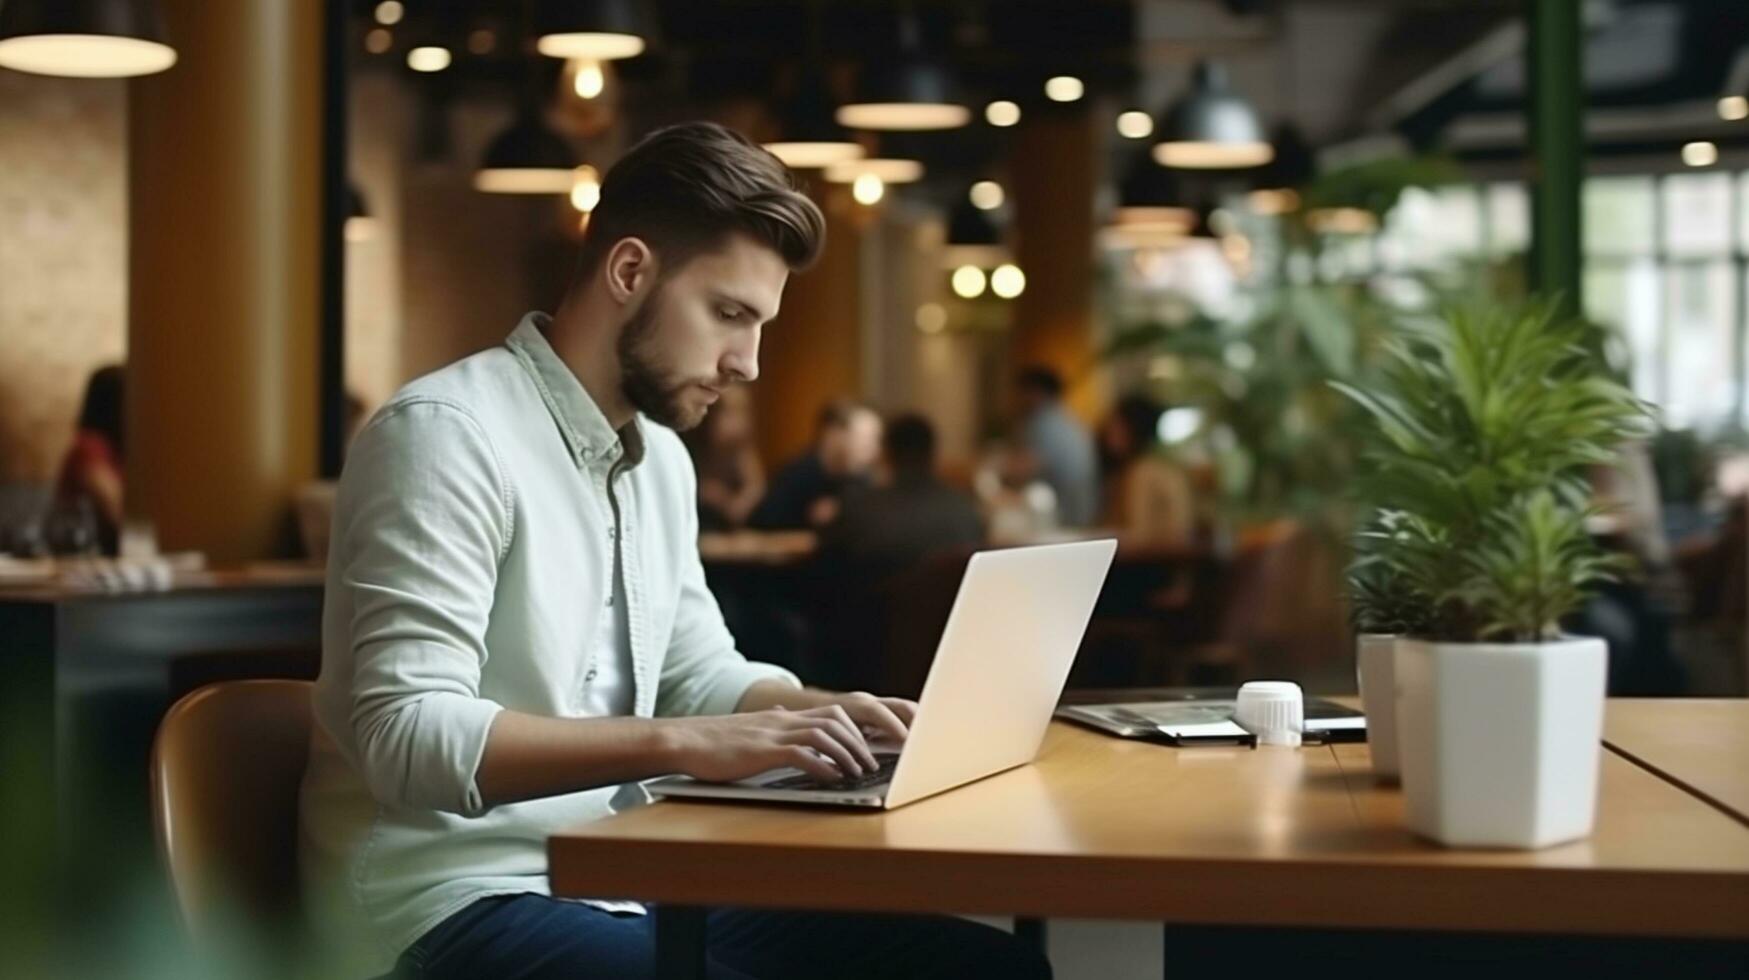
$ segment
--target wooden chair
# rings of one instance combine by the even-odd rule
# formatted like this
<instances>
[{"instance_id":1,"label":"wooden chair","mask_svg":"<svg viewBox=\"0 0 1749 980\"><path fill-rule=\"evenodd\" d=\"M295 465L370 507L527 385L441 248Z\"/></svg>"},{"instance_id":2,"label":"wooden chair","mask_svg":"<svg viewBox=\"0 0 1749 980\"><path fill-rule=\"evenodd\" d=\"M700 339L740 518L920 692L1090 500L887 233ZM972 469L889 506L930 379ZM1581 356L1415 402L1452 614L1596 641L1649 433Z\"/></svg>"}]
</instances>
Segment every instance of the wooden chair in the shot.
<instances>
[{"instance_id":1,"label":"wooden chair","mask_svg":"<svg viewBox=\"0 0 1749 980\"><path fill-rule=\"evenodd\" d=\"M237 927L246 928L257 942L287 942L296 939L300 898L297 867L298 800L312 726L312 683L295 680L244 680L207 685L176 702L160 724L150 762L152 807L156 836L183 922L197 943L222 935L234 942Z\"/></svg>"}]
</instances>

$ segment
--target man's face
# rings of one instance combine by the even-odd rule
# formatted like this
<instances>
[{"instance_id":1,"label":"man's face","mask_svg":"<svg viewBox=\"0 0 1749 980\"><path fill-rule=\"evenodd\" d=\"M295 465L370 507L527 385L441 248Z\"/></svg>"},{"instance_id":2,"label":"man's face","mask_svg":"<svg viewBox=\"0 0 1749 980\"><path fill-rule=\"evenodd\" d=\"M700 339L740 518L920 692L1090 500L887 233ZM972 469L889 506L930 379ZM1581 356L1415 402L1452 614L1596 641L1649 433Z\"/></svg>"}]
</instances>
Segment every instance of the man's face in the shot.
<instances>
[{"instance_id":1,"label":"man's face","mask_svg":"<svg viewBox=\"0 0 1749 980\"><path fill-rule=\"evenodd\" d=\"M879 415L872 410L861 409L853 413L843 426L831 428L822 433L819 451L823 466L830 473L841 476L868 474L880 459L883 426Z\"/></svg>"},{"instance_id":2,"label":"man's face","mask_svg":"<svg viewBox=\"0 0 1749 980\"><path fill-rule=\"evenodd\" d=\"M716 248L699 254L656 281L625 322L617 345L625 394L634 407L661 424L680 431L696 427L727 385L756 380L758 351L762 326L776 315L789 270L779 254L742 235L732 235Z\"/></svg>"}]
</instances>

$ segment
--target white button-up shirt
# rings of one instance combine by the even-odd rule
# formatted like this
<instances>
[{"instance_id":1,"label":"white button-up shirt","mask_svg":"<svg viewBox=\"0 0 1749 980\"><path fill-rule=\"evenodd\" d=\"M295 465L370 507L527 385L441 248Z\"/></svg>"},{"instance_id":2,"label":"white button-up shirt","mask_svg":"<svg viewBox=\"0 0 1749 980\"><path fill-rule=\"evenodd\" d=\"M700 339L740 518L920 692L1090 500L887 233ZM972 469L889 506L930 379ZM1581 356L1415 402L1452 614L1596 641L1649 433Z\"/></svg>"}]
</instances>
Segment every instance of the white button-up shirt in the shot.
<instances>
[{"instance_id":1,"label":"white button-up shirt","mask_svg":"<svg viewBox=\"0 0 1749 980\"><path fill-rule=\"evenodd\" d=\"M591 717L622 706L639 716L729 713L749 686L760 679L797 680L779 667L749 662L738 652L704 579L697 548L696 481L689 457L675 433L639 418L616 432L543 336L549 317L527 315L504 343L411 383L386 403L354 441L341 481L333 522L324 609L322 671L315 690L315 730L301 804L301 857L312 916L328 943L360 971L385 973L404 948L449 915L487 894L548 891L546 841L550 834L644 798L637 786L605 788L486 808L475 779L491 723L503 708L550 717Z\"/></svg>"}]
</instances>

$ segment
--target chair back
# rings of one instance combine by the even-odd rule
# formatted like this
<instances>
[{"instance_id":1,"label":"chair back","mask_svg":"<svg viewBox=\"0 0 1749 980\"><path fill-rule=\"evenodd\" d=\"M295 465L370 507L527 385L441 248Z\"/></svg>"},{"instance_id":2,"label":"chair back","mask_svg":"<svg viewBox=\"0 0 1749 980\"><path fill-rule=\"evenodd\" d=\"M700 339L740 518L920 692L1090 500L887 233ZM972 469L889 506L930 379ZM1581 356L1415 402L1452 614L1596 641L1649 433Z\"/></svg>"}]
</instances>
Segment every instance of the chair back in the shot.
<instances>
[{"instance_id":1,"label":"chair back","mask_svg":"<svg viewBox=\"0 0 1749 980\"><path fill-rule=\"evenodd\" d=\"M151 794L156 835L183 921L196 938L242 921L271 935L296 920L300 902L297 862L299 789L307 762L312 722L312 683L294 680L245 680L213 684L195 691L174 704L159 727L151 757Z\"/></svg>"}]
</instances>

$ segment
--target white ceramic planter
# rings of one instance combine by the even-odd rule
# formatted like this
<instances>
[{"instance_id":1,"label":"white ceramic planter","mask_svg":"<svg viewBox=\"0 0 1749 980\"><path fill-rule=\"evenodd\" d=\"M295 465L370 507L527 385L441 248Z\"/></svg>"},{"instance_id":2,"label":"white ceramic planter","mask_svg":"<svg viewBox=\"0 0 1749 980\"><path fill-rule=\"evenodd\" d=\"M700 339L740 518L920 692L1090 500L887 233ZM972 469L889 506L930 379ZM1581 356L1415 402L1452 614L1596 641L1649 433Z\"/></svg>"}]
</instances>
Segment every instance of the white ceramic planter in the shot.
<instances>
[{"instance_id":1,"label":"white ceramic planter","mask_svg":"<svg viewBox=\"0 0 1749 980\"><path fill-rule=\"evenodd\" d=\"M1366 720L1367 736L1375 780L1388 783L1396 782L1399 777L1398 747L1396 714L1395 649L1396 636L1392 634L1369 634L1357 636L1357 683Z\"/></svg>"},{"instance_id":2,"label":"white ceramic planter","mask_svg":"<svg viewBox=\"0 0 1749 980\"><path fill-rule=\"evenodd\" d=\"M1401 638L1396 642L1397 738L1408 825L1412 830L1447 846L1536 849L1589 836L1595 815L1607 666L1606 644L1597 638L1570 638L1543 644L1439 644Z\"/></svg>"}]
</instances>

